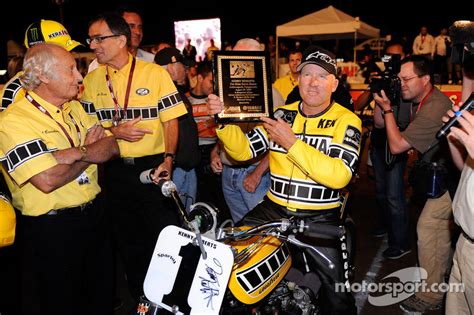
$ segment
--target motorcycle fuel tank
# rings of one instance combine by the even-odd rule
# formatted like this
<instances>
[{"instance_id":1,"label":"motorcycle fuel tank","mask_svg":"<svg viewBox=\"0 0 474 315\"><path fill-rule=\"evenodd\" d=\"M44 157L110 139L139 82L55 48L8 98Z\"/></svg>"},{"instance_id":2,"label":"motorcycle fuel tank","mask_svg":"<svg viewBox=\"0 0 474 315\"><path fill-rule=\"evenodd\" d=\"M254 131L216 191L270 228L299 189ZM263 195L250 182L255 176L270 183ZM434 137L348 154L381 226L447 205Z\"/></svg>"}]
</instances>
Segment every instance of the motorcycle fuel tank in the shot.
<instances>
[{"instance_id":1,"label":"motorcycle fuel tank","mask_svg":"<svg viewBox=\"0 0 474 315\"><path fill-rule=\"evenodd\" d=\"M250 247L256 246L248 258L239 263L234 263L233 269L230 277L229 288L236 299L245 304L253 304L258 302L271 292L275 287L284 277L291 266L292 262L290 253L286 243L283 243L275 237L269 236L254 236L247 239L228 242L236 250L238 254ZM245 229L249 227L242 227Z\"/></svg>"}]
</instances>

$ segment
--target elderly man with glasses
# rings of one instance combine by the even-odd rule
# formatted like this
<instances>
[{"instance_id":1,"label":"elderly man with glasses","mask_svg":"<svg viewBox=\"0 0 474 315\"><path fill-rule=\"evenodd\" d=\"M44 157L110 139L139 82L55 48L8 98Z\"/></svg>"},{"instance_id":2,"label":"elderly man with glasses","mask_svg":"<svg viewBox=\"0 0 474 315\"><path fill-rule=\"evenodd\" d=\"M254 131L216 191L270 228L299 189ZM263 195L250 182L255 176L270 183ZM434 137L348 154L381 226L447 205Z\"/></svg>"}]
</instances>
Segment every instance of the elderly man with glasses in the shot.
<instances>
[{"instance_id":1,"label":"elderly man with glasses","mask_svg":"<svg viewBox=\"0 0 474 315\"><path fill-rule=\"evenodd\" d=\"M101 66L88 74L84 80L84 91L81 101L83 106L90 115L96 115L101 124L115 136L119 145L121 158L111 161L105 165L105 181L107 206L112 218L119 251L123 260L131 295L137 301L143 293L143 283L156 241L161 230L169 224L178 225L177 213L153 185L143 185L139 179L141 172L154 168L154 181L158 175L169 179L172 174L173 163L178 141L178 117L188 112L168 72L158 65L137 59L127 50L132 36L130 27L119 14L104 14L94 19L89 25L89 44Z\"/></svg>"},{"instance_id":2,"label":"elderly man with glasses","mask_svg":"<svg viewBox=\"0 0 474 315\"><path fill-rule=\"evenodd\" d=\"M442 283L451 263L450 258L452 230L453 222L450 192L454 192L457 181L457 173L452 162L446 140L437 140L435 136L437 132L443 125L442 117L452 106L452 101L433 85L433 71L432 62L423 56L414 55L403 59L400 72L398 75L401 81L401 95L404 100L412 102L411 121L406 129L402 132L398 129L390 102L383 90L380 95L373 93L374 99L383 112L388 142L392 154L397 154L408 151L413 148L419 152L421 161L444 166L446 190L442 190L437 194L428 194L423 197L427 199L417 223L418 249L419 266L427 271L427 288L434 284ZM440 308L443 300L443 292L418 292L400 304L402 309L409 312L423 312Z\"/></svg>"}]
</instances>

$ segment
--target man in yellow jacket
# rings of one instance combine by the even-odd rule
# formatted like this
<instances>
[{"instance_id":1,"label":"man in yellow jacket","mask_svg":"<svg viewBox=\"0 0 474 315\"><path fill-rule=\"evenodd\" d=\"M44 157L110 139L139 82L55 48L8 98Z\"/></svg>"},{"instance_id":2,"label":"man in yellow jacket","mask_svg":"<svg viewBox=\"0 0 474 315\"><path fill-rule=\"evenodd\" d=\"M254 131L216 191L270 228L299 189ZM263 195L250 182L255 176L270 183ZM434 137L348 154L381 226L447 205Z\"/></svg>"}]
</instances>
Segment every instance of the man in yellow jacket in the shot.
<instances>
[{"instance_id":1,"label":"man in yellow jacket","mask_svg":"<svg viewBox=\"0 0 474 315\"><path fill-rule=\"evenodd\" d=\"M303 216L312 220L337 225L340 205L339 190L349 183L359 156L361 128L361 121L355 114L336 103L331 101L331 95L337 87L336 70L336 60L334 54L322 48L313 46L304 51L302 62L297 69L300 73L298 80L302 101L280 107L275 113L276 120L262 117L263 123L245 135L237 125L226 125L217 130L217 134L230 156L239 161L247 160L270 150L270 166L271 185L265 199L243 218L243 223L250 225L291 216ZM323 249L337 267L331 272L317 268L309 252L307 256L310 264L322 279L324 299L323 313L340 314L355 314L356 310L353 297L347 292L335 292L334 282L345 283L348 288L347 272L344 271L345 262L339 241L335 240L332 245ZM209 95L210 114L222 112L223 105L217 96Z\"/></svg>"}]
</instances>

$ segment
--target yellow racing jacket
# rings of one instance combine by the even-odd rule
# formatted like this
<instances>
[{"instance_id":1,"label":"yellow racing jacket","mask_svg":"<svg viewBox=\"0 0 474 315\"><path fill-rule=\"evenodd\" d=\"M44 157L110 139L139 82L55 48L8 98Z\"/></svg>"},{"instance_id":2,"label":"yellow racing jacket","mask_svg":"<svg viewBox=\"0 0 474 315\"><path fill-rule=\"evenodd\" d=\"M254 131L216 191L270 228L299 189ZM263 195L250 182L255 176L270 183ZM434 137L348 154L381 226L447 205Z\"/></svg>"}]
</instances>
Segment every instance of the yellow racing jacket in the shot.
<instances>
[{"instance_id":1,"label":"yellow racing jacket","mask_svg":"<svg viewBox=\"0 0 474 315\"><path fill-rule=\"evenodd\" d=\"M237 161L244 161L255 157L270 149L269 160L270 166L271 184L267 195L272 201L293 211L302 210L324 210L334 208L340 205L339 189L345 187L350 181L358 160L361 136L361 121L356 115L342 106L334 102L323 112L312 116L308 116L301 112L300 102L280 107L276 111L282 111L282 119L289 123L298 140L288 151L269 140L265 130L261 124L245 135L237 125L229 125L217 130L218 137L223 141L225 150Z\"/></svg>"}]
</instances>

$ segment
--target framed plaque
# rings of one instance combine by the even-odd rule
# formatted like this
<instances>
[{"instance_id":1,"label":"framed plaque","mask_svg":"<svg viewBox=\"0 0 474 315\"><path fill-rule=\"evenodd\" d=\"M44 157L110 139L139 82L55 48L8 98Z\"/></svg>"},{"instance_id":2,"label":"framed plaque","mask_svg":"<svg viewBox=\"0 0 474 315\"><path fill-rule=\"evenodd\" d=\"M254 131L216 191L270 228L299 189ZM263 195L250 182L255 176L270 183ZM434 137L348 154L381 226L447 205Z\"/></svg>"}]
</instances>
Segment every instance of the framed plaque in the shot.
<instances>
[{"instance_id":1,"label":"framed plaque","mask_svg":"<svg viewBox=\"0 0 474 315\"><path fill-rule=\"evenodd\" d=\"M273 112L272 93L272 88L270 76L270 66L268 53L261 51L215 51L213 60L214 88L216 94L224 104L224 111L215 115L216 122L221 123L233 123L258 122L261 116L268 117L272 117Z\"/></svg>"}]
</instances>

